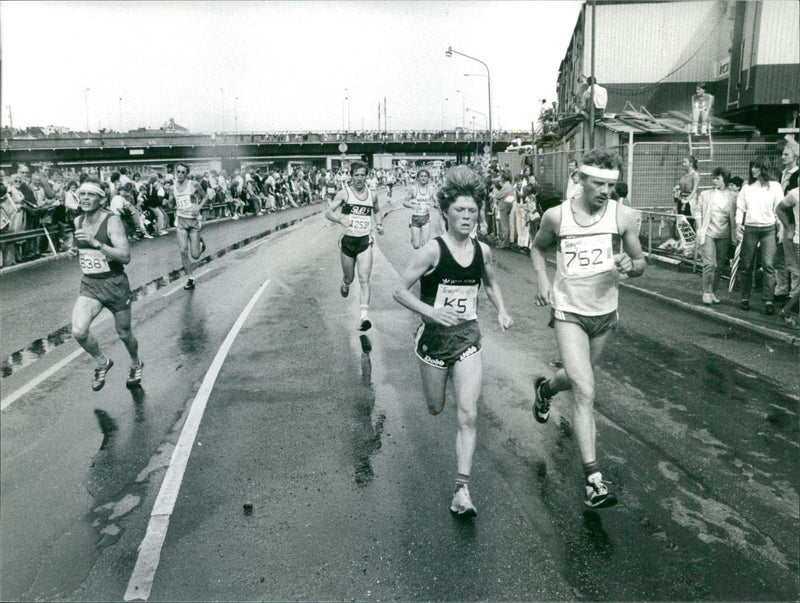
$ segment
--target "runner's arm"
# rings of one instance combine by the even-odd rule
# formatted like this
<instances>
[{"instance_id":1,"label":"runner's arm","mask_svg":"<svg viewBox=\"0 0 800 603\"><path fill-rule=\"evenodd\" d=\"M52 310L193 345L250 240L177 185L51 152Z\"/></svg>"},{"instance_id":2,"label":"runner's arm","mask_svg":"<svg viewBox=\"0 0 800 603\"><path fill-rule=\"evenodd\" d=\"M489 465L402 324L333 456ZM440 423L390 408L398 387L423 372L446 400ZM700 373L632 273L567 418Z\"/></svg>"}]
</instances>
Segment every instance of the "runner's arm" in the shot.
<instances>
[{"instance_id":1,"label":"runner's arm","mask_svg":"<svg viewBox=\"0 0 800 603\"><path fill-rule=\"evenodd\" d=\"M393 298L403 306L421 316L445 326L455 326L459 321L459 314L453 308L436 308L423 302L410 291L411 287L425 274L438 265L440 253L438 243L431 241L415 253L411 262L400 276L399 284L395 288L393 292Z\"/></svg>"},{"instance_id":2,"label":"runner's arm","mask_svg":"<svg viewBox=\"0 0 800 603\"><path fill-rule=\"evenodd\" d=\"M646 260L643 254L638 236L638 231L636 221L636 216L630 208L623 206L619 206L619 212L618 216L623 230L621 234L624 252L613 257L618 270L629 277L637 277L643 275L646 265Z\"/></svg>"},{"instance_id":3,"label":"runner's arm","mask_svg":"<svg viewBox=\"0 0 800 603\"><path fill-rule=\"evenodd\" d=\"M540 227L535 237L531 248L530 255L537 280L537 292L534 299L537 306L545 306L552 303L552 283L547 273L544 253L556 244L556 234L560 223L559 206L546 211L542 217Z\"/></svg>"},{"instance_id":4,"label":"runner's arm","mask_svg":"<svg viewBox=\"0 0 800 603\"><path fill-rule=\"evenodd\" d=\"M376 228L378 234L382 235L384 231L383 226L383 215L381 214L379 202L377 197L373 197L373 215L375 220Z\"/></svg>"},{"instance_id":5,"label":"runner's arm","mask_svg":"<svg viewBox=\"0 0 800 603\"><path fill-rule=\"evenodd\" d=\"M337 192L332 201L329 203L328 208L325 213L325 217L329 220L338 224L345 225L343 219L344 217L341 213L341 208L346 198L346 194L343 190L338 192Z\"/></svg>"},{"instance_id":6,"label":"runner's arm","mask_svg":"<svg viewBox=\"0 0 800 603\"><path fill-rule=\"evenodd\" d=\"M498 311L498 321L503 331L509 328L513 324L513 320L507 312L505 308L500 288L496 280L491 251L488 245L479 242L483 254L484 262L484 269L482 279L486 288L487 296Z\"/></svg>"}]
</instances>

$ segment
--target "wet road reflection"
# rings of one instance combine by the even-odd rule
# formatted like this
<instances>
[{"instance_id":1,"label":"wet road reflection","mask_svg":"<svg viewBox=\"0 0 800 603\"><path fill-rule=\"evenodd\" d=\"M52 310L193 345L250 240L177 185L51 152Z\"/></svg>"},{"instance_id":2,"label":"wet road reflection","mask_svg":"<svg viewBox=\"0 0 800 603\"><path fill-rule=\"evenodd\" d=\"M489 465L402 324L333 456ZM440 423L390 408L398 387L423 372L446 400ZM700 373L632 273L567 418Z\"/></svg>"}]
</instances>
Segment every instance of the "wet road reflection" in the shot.
<instances>
[{"instance_id":1,"label":"wet road reflection","mask_svg":"<svg viewBox=\"0 0 800 603\"><path fill-rule=\"evenodd\" d=\"M370 457L381 449L381 439L386 418L382 413L378 415L373 424L373 414L375 403L375 393L371 382L372 376L372 370L370 354L372 347L371 341L366 334L361 334L360 341L362 351L361 358L361 386L354 401L355 423L351 440L355 483L362 487L368 485L374 477L374 473Z\"/></svg>"}]
</instances>

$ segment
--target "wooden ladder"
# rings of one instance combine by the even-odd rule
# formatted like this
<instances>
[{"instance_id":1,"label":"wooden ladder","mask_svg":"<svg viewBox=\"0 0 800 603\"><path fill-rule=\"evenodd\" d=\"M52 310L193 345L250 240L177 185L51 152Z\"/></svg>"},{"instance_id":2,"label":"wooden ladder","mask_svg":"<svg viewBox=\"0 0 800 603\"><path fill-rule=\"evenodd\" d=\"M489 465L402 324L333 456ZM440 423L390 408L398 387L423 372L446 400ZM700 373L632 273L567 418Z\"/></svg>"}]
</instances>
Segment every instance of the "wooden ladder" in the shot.
<instances>
[{"instance_id":1,"label":"wooden ladder","mask_svg":"<svg viewBox=\"0 0 800 603\"><path fill-rule=\"evenodd\" d=\"M698 163L698 174L700 178L698 189L700 191L713 188L712 177L712 164L714 157L714 151L710 125L707 125L707 129L705 134L692 134L691 125L689 127L688 139L690 155L694 156Z\"/></svg>"}]
</instances>

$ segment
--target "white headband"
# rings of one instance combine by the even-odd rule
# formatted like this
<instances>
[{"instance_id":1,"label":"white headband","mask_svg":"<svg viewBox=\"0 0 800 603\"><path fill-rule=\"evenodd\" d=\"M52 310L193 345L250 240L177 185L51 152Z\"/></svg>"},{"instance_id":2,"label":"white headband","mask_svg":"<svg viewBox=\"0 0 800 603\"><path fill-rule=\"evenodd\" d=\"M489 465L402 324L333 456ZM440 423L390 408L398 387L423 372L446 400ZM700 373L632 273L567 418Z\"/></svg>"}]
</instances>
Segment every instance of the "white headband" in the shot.
<instances>
[{"instance_id":1,"label":"white headband","mask_svg":"<svg viewBox=\"0 0 800 603\"><path fill-rule=\"evenodd\" d=\"M579 171L585 175L609 182L616 182L619 178L619 170L612 170L603 168L599 168L591 165L584 165L586 164L580 166Z\"/></svg>"},{"instance_id":2,"label":"white headband","mask_svg":"<svg viewBox=\"0 0 800 603\"><path fill-rule=\"evenodd\" d=\"M106 197L105 196L105 192L99 185L89 182L84 182L79 188L77 192L86 192L91 193L97 195L102 198Z\"/></svg>"}]
</instances>

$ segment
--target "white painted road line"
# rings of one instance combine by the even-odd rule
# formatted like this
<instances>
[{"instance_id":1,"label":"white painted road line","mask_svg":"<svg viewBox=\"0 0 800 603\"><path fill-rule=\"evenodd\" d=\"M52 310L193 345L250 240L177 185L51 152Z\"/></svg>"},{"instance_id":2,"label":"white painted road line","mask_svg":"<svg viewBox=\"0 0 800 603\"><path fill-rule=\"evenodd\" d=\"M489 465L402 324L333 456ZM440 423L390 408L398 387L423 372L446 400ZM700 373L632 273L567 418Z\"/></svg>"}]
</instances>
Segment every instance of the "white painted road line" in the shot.
<instances>
[{"instance_id":1,"label":"white painted road line","mask_svg":"<svg viewBox=\"0 0 800 603\"><path fill-rule=\"evenodd\" d=\"M172 456L152 511L145 536L139 547L138 557L124 596L124 601L137 600L148 600L159 562L163 544L165 540L170 518L175 506L183 477L207 403L221 368L238 333L258 300L271 281L267 280L259 288L242 312L232 327L217 353L193 401Z\"/></svg>"},{"instance_id":2,"label":"white painted road line","mask_svg":"<svg viewBox=\"0 0 800 603\"><path fill-rule=\"evenodd\" d=\"M0 402L0 410L4 410L14 402L44 381L84 352L83 348L78 348L69 355L27 383L19 389L15 391L8 396L4 396Z\"/></svg>"}]
</instances>

